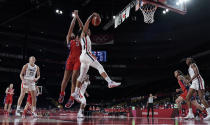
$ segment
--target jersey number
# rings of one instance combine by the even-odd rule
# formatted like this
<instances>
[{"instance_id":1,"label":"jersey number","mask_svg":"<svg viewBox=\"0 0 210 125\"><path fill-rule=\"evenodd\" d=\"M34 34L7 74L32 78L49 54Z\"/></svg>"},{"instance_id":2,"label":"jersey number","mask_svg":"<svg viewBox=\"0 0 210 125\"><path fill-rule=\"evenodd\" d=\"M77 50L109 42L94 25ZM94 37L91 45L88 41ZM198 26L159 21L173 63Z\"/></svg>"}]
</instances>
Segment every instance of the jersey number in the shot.
<instances>
[{"instance_id":1,"label":"jersey number","mask_svg":"<svg viewBox=\"0 0 210 125\"><path fill-rule=\"evenodd\" d=\"M29 75L32 76L34 75L34 72L29 72Z\"/></svg>"}]
</instances>

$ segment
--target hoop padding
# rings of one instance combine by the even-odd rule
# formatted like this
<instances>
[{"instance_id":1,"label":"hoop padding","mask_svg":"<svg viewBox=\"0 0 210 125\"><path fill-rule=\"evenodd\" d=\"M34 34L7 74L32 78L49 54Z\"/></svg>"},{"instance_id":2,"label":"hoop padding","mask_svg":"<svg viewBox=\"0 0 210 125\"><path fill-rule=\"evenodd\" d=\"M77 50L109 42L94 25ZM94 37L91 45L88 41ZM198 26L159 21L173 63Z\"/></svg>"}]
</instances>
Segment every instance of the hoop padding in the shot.
<instances>
[{"instance_id":1,"label":"hoop padding","mask_svg":"<svg viewBox=\"0 0 210 125\"><path fill-rule=\"evenodd\" d=\"M156 11L157 7L158 6L148 3L144 3L140 8L143 14L144 18L144 22L150 24L154 22L154 15Z\"/></svg>"}]
</instances>

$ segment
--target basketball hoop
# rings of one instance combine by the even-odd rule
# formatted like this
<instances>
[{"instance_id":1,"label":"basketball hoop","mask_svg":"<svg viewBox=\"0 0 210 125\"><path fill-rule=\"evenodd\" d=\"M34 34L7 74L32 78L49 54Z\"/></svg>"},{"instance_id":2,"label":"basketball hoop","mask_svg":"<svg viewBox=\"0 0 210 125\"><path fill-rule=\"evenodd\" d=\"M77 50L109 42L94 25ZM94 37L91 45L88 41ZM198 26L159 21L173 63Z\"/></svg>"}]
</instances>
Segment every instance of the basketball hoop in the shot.
<instances>
[{"instance_id":1,"label":"basketball hoop","mask_svg":"<svg viewBox=\"0 0 210 125\"><path fill-rule=\"evenodd\" d=\"M140 8L144 16L144 22L150 24L154 22L154 14L157 8L157 6L146 2L145 3L143 2Z\"/></svg>"}]
</instances>

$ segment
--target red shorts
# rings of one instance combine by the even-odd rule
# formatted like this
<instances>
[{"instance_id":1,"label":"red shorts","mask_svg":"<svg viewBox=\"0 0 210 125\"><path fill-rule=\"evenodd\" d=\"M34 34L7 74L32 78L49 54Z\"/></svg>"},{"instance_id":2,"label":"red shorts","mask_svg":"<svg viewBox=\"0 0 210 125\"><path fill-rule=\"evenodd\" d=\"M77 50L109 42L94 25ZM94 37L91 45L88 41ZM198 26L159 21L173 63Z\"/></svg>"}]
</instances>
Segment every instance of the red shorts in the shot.
<instances>
[{"instance_id":1,"label":"red shorts","mask_svg":"<svg viewBox=\"0 0 210 125\"><path fill-rule=\"evenodd\" d=\"M7 96L5 100L5 104L12 104L13 100L12 96Z\"/></svg>"},{"instance_id":2,"label":"red shorts","mask_svg":"<svg viewBox=\"0 0 210 125\"><path fill-rule=\"evenodd\" d=\"M184 100L186 100L186 97L188 92L186 91L184 92L180 95Z\"/></svg>"},{"instance_id":3,"label":"red shorts","mask_svg":"<svg viewBox=\"0 0 210 125\"><path fill-rule=\"evenodd\" d=\"M73 70L79 70L80 68L80 62L79 57L71 57L69 56L66 62L66 68L64 69L72 71Z\"/></svg>"}]
</instances>

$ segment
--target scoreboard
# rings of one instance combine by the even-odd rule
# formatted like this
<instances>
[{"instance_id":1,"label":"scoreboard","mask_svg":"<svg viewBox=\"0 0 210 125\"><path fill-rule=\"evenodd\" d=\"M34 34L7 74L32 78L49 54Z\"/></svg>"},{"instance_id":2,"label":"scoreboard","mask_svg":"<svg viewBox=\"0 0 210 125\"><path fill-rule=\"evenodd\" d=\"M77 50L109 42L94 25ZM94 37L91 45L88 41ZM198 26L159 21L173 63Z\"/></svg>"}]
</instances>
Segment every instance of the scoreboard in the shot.
<instances>
[{"instance_id":1,"label":"scoreboard","mask_svg":"<svg viewBox=\"0 0 210 125\"><path fill-rule=\"evenodd\" d=\"M92 51L92 54L96 56L98 61L101 62L107 62L107 51Z\"/></svg>"}]
</instances>

